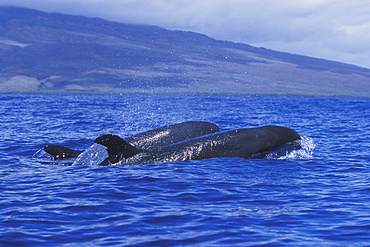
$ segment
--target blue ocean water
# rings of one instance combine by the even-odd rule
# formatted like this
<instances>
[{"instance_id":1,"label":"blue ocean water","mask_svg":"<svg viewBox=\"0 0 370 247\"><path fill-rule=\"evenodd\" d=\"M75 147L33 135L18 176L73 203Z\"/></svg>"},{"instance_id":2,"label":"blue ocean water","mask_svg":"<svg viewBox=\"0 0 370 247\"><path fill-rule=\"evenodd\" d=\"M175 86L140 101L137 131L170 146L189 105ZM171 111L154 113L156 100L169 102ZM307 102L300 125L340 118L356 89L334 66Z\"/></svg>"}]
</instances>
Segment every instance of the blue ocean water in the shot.
<instances>
[{"instance_id":1,"label":"blue ocean water","mask_svg":"<svg viewBox=\"0 0 370 247\"><path fill-rule=\"evenodd\" d=\"M65 95L0 95L1 130L0 157L0 246L313 246L365 246L370 242L370 99L332 98L308 98L167 96L133 95L129 96ZM214 122L224 130L269 125L280 125L292 128L302 135L306 145L305 150L282 157L265 159L217 158L207 160L126 166L73 166L43 162L32 156L46 144L57 144L81 150L90 146L96 137L109 133L127 136L165 125L183 122L189 120L198 120Z\"/></svg>"}]
</instances>

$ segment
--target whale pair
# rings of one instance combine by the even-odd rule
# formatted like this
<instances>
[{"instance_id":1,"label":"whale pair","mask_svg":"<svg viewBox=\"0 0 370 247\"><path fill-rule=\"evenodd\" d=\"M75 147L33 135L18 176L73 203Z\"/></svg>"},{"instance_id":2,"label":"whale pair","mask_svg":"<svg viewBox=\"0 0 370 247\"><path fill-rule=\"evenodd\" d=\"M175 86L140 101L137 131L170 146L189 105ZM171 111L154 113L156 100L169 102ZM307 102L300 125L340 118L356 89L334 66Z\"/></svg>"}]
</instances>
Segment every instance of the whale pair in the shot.
<instances>
[{"instance_id":1,"label":"whale pair","mask_svg":"<svg viewBox=\"0 0 370 247\"><path fill-rule=\"evenodd\" d=\"M192 139L185 141L160 148L149 150L145 150L137 148L127 142L123 139L115 135L104 135L94 140L95 143L105 146L107 149L108 157L100 164L108 164L131 165L150 163L157 163L179 161L207 159L217 157L233 157L248 158L254 155L266 152L290 142L293 142L301 137L293 130L284 127L276 126L264 126L259 128L247 129L241 129L216 133Z\"/></svg>"},{"instance_id":2,"label":"whale pair","mask_svg":"<svg viewBox=\"0 0 370 247\"><path fill-rule=\"evenodd\" d=\"M276 149L301 138L296 131L285 127L277 126L265 126L256 128L242 129L221 132L217 126L211 123L192 121L163 127L136 135L130 138L123 139L118 136L109 134L98 137L94 141L95 145L102 146L106 152L103 158L99 159L98 164L103 165L115 164L120 165L130 165L179 161L207 159L217 157L231 157L250 158ZM79 152L79 157L83 157L89 152L70 150L64 156L72 156ZM88 154L89 157L96 157L96 154ZM48 152L48 146L46 146L44 151ZM63 156L59 154L59 158Z\"/></svg>"},{"instance_id":3,"label":"whale pair","mask_svg":"<svg viewBox=\"0 0 370 247\"><path fill-rule=\"evenodd\" d=\"M183 141L189 139L213 133L221 131L219 127L213 123L200 121L188 121L182 123L165 126L134 135L130 137L125 138L125 141L138 148L143 149L154 149L166 146ZM43 148L46 153L50 154L53 158L53 160L60 160L64 159L75 158L83 152L78 150L73 150L63 146L57 145L47 145Z\"/></svg>"}]
</instances>

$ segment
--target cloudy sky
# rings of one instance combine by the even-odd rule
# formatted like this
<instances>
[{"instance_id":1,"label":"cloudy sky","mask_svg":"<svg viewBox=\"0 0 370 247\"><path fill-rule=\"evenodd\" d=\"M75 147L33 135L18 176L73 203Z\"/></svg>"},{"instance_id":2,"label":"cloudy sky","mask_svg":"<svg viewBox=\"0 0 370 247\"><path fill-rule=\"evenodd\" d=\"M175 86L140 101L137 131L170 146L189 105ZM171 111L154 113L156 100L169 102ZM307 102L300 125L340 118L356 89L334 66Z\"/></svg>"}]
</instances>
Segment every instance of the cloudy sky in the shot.
<instances>
[{"instance_id":1,"label":"cloudy sky","mask_svg":"<svg viewBox=\"0 0 370 247\"><path fill-rule=\"evenodd\" d=\"M98 17L119 22L157 25L168 29L187 30L203 33L215 39L246 43L255 46L344 62L370 68L370 0L364 0L228 0L0 0L0 6L9 5L27 7L49 12L83 15L91 17Z\"/></svg>"}]
</instances>

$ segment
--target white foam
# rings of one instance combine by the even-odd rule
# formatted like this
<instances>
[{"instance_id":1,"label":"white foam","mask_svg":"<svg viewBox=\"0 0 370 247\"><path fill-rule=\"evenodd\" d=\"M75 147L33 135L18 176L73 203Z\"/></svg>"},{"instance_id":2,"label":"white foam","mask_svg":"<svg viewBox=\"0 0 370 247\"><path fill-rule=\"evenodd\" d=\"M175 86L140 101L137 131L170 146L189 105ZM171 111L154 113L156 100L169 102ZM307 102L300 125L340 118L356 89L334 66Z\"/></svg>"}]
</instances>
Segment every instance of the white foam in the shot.
<instances>
[{"instance_id":1,"label":"white foam","mask_svg":"<svg viewBox=\"0 0 370 247\"><path fill-rule=\"evenodd\" d=\"M314 150L317 145L312 138L303 136L300 140L296 141L296 144L301 146L301 148L299 149L291 150L282 155L281 153L277 154L276 152L271 153L267 155L267 159L278 159L282 160L287 159L309 159L313 157Z\"/></svg>"}]
</instances>

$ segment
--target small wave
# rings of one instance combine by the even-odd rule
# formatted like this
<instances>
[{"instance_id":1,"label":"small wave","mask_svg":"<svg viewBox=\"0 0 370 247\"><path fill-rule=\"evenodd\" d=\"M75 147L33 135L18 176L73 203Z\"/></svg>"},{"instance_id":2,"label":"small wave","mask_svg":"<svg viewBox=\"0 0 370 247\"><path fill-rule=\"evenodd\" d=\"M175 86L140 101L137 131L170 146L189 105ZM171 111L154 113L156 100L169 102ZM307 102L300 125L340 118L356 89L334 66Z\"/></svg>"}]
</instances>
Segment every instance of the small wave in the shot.
<instances>
[{"instance_id":1,"label":"small wave","mask_svg":"<svg viewBox=\"0 0 370 247\"><path fill-rule=\"evenodd\" d=\"M282 160L289 159L309 159L313 157L314 150L317 145L312 138L303 136L300 140L299 140L294 143L294 146L298 146L301 148L297 149L290 149L281 150L274 152L270 153L267 155L267 159L278 159Z\"/></svg>"}]
</instances>

